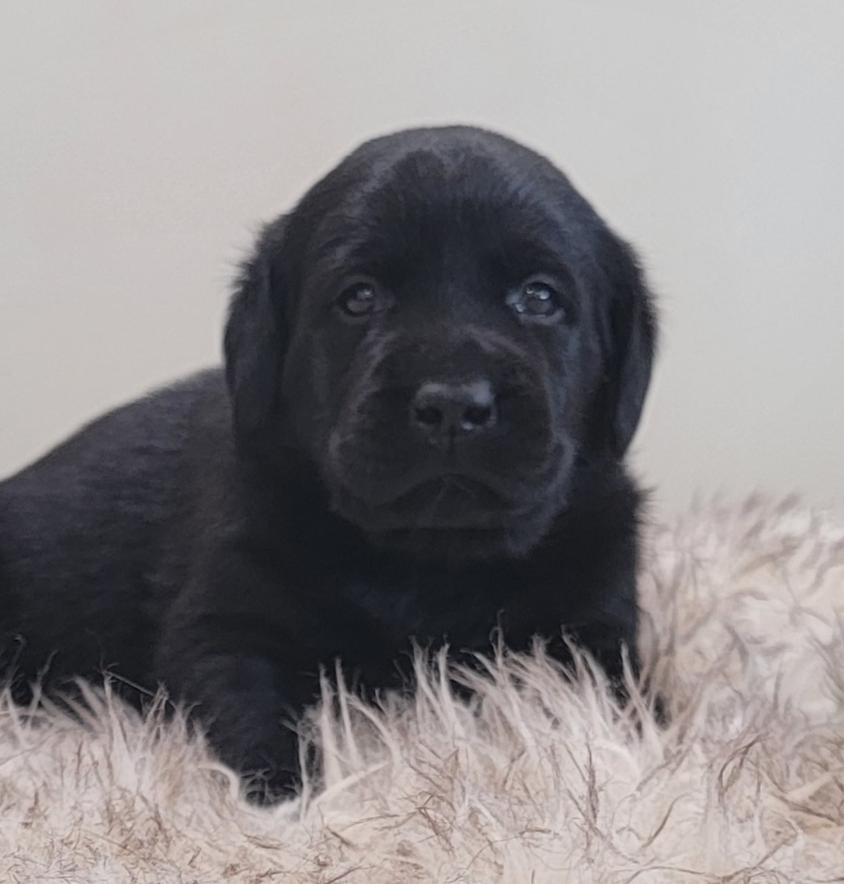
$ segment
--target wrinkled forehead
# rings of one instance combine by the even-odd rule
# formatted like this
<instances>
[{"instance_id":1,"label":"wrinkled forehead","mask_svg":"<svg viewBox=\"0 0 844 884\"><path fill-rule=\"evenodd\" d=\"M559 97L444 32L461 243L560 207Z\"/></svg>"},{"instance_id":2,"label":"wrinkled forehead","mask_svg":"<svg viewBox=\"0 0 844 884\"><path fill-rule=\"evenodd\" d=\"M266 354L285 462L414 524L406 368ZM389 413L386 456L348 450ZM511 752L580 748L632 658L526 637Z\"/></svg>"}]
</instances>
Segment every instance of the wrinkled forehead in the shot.
<instances>
[{"instance_id":1,"label":"wrinkled forehead","mask_svg":"<svg viewBox=\"0 0 844 884\"><path fill-rule=\"evenodd\" d=\"M478 152L466 150L449 154L427 150L413 150L399 157L381 158L348 171L342 187L333 189L333 199L315 221L309 248L309 265L325 271L340 266L351 272L366 273L393 280L420 267L442 267L444 263L480 261L491 266L499 264L516 272L530 273L579 262L588 248L588 230L571 186L560 173L540 171Z\"/></svg>"}]
</instances>

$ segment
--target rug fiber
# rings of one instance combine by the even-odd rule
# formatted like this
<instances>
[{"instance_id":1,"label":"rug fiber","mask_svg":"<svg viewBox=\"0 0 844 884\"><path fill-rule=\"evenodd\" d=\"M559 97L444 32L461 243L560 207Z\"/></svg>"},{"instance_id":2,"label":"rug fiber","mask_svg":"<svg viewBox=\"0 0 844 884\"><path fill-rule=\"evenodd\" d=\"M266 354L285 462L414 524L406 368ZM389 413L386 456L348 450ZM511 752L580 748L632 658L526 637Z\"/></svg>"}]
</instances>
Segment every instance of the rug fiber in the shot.
<instances>
[{"instance_id":1,"label":"rug fiber","mask_svg":"<svg viewBox=\"0 0 844 884\"><path fill-rule=\"evenodd\" d=\"M752 500L741 506L702 506L670 526L649 528L642 576L643 652L670 713L670 725L658 728L641 698L622 714L585 660L575 681L567 680L540 650L528 657L493 656L485 673L463 674L476 692L471 700L452 695L442 660L418 659L419 688L411 701L390 700L372 708L326 683L324 701L304 725L304 739L316 745L324 760L323 780L306 783L302 797L269 810L252 807L239 798L237 782L184 723L153 712L144 721L108 693L90 693L94 711L81 720L51 708L28 712L0 703L0 882L122 882L368 884L423 881L459 884L594 882L844 882L844 523L796 503Z\"/></svg>"}]
</instances>

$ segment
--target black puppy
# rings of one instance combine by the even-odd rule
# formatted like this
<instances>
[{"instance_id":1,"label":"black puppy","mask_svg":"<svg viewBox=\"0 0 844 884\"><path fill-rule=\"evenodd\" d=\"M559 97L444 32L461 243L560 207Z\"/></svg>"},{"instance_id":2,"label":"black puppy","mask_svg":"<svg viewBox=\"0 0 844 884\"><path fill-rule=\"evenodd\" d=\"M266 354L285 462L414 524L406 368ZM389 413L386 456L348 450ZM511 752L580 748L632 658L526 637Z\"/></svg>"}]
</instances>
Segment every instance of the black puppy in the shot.
<instances>
[{"instance_id":1,"label":"black puppy","mask_svg":"<svg viewBox=\"0 0 844 884\"><path fill-rule=\"evenodd\" d=\"M397 684L410 641L485 652L497 626L508 646L523 650L537 634L565 659L563 629L593 653L612 677L620 676L624 645L635 659L638 493L620 464L638 422L650 375L656 328L650 298L631 252L549 161L501 136L468 127L406 131L361 146L307 193L294 211L267 226L239 278L225 335L226 372L209 371L102 417L0 487L0 653L21 699L36 676L50 688L64 685L69 676L110 671L143 686L165 683L172 695L196 705L222 758L245 774L263 774L272 796L296 784L295 744L280 722L313 700L319 667L338 658L360 683L373 689Z\"/></svg>"}]
</instances>

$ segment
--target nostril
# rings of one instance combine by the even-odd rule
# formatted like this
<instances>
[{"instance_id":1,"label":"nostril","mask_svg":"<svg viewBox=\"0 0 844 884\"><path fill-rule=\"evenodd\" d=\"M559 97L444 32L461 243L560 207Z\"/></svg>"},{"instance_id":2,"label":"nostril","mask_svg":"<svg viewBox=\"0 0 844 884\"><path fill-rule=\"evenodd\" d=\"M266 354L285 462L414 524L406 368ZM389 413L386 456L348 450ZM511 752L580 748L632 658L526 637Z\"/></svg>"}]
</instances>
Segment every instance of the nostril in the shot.
<instances>
[{"instance_id":1,"label":"nostril","mask_svg":"<svg viewBox=\"0 0 844 884\"><path fill-rule=\"evenodd\" d=\"M423 405L414 407L414 416L417 422L427 427L436 428L443 422L443 412L435 406L429 405Z\"/></svg>"},{"instance_id":2,"label":"nostril","mask_svg":"<svg viewBox=\"0 0 844 884\"><path fill-rule=\"evenodd\" d=\"M493 419L493 409L491 405L473 405L466 408L462 416L461 427L465 430L470 431L475 429L484 427L492 423Z\"/></svg>"}]
</instances>

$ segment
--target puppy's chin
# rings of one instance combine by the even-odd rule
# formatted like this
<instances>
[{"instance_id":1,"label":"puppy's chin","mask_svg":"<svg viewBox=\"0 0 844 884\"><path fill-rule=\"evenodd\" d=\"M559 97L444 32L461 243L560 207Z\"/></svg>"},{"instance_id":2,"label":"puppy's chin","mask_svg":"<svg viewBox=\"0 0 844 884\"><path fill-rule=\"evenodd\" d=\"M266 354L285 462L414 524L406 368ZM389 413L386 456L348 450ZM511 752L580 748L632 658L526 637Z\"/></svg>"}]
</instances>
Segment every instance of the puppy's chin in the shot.
<instances>
[{"instance_id":1,"label":"puppy's chin","mask_svg":"<svg viewBox=\"0 0 844 884\"><path fill-rule=\"evenodd\" d=\"M421 559L453 562L525 557L543 539L555 517L564 506L564 476L560 476L521 504L507 500L486 485L458 476L446 476L424 482L386 504L371 504L340 485L332 489L332 503L336 513L362 530L373 545L405 553Z\"/></svg>"}]
</instances>

